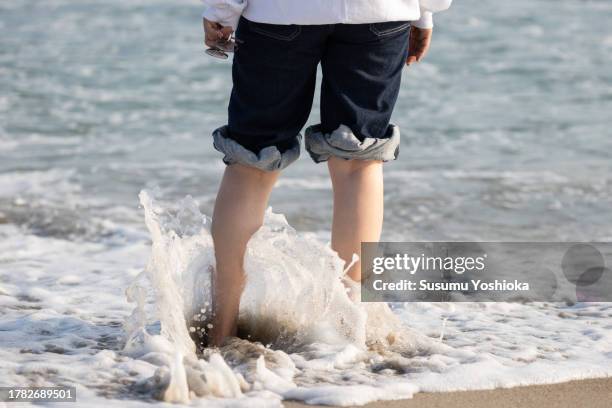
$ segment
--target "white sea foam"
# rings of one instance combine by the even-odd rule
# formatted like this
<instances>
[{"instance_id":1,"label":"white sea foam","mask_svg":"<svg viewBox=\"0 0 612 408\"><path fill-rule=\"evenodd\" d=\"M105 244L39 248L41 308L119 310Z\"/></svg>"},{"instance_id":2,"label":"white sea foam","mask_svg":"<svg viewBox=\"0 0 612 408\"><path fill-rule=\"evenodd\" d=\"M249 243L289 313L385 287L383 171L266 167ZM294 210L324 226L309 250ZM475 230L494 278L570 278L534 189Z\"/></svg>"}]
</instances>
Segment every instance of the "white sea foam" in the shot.
<instances>
[{"instance_id":1,"label":"white sea foam","mask_svg":"<svg viewBox=\"0 0 612 408\"><path fill-rule=\"evenodd\" d=\"M152 254L146 269L128 289L129 298L139 303L126 325L128 339L125 352L132 357L160 365L155 375L144 383L155 396L166 401L186 401L193 398L271 398L271 402L286 398L303 400L309 403L342 405L363 404L373 400L407 398L419 390L434 391L503 387L611 375L612 308L606 304L570 307L551 304L520 305L516 304L409 304L392 312L385 304L356 304L351 301L342 282L343 262L326 246L312 237L304 237L294 231L282 216L268 211L264 225L250 241L245 261L247 283L240 310L240 325L250 336L249 340L235 340L218 350L208 350L198 357L188 331L194 316L206 314L210 299L210 274L214 265L212 242L208 228L209 220L200 213L195 202L187 197L173 214L160 207L145 191L140 196L152 241ZM161 327L159 334L152 333L147 327L158 320ZM586 324L590 335L585 337ZM146 304L155 306L147 311Z\"/></svg>"},{"instance_id":2,"label":"white sea foam","mask_svg":"<svg viewBox=\"0 0 612 408\"><path fill-rule=\"evenodd\" d=\"M241 323L253 340L236 340L220 349L197 355L188 333L192 316L207 308L209 267L214 264L208 222L190 197L176 204L161 204L142 193L143 205L152 242L143 234L114 227L127 241L92 242L37 236L10 224L0 225L0 332L1 384L76 385L79 401L90 406L146 406L152 403L149 397L162 401L186 401L213 406L279 406L284 397L313 403L349 405L382 399L407 398L417 391L443 391L505 387L612 375L612 304L509 304L505 303L459 304L412 303L390 309L385 304L357 305L349 301L340 280L343 266L331 250L316 237L296 233L279 214L268 213L265 226L252 238L246 260L248 282L241 309ZM133 304L125 302L125 288ZM145 272L140 270L149 256Z\"/></svg>"}]
</instances>

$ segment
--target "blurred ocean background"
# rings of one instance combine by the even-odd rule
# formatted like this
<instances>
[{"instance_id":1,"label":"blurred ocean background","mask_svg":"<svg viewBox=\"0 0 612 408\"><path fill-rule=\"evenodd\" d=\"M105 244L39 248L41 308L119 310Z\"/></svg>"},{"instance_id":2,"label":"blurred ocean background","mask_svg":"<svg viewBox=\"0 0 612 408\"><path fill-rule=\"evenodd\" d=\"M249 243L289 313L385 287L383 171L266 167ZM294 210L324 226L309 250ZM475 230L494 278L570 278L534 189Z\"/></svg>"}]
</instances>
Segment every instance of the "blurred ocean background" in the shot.
<instances>
[{"instance_id":1,"label":"blurred ocean background","mask_svg":"<svg viewBox=\"0 0 612 408\"><path fill-rule=\"evenodd\" d=\"M137 193L145 187L172 203L189 194L196 199L202 212L210 215L224 165L212 145L211 131L226 122L226 109L231 87L231 61L218 61L205 55L198 1L121 0L1 0L0 5L0 324L2 355L14 362L0 369L6 383L53 377L53 371L44 371L36 355L80 354L79 350L118 350L122 321L131 309L124 300L124 289L147 261L149 241ZM393 121L403 130L400 160L385 166L386 200L384 240L611 241L612 229L612 2L604 0L533 0L497 1L457 0L449 11L437 15L433 46L425 62L406 69ZM304 151L301 158L283 174L269 204L298 230L328 240L332 207L331 188L325 165L315 165ZM99 376L85 379L92 389L104 389L110 380ZM603 308L589 314L602 318L609 331L612 311ZM318 102L316 98L309 124L318 122ZM44 325L51 334L38 333Z\"/></svg>"},{"instance_id":2,"label":"blurred ocean background","mask_svg":"<svg viewBox=\"0 0 612 408\"><path fill-rule=\"evenodd\" d=\"M405 71L402 89L393 120L402 128L401 160L386 166L386 209L385 239L603 240L612 238L612 217L607 216L612 202L612 69L612 4L607 1L522 1L505 2L461 0L437 16L434 46L425 62ZM41 236L99 241L117 238L124 225L143 227L136 195L144 187L158 186L166 198L190 194L200 202L203 212L210 214L223 166L212 145L211 131L226 122L226 110L231 84L230 61L222 62L206 56L203 51L199 3L193 2L139 1L24 1L0 2L0 220ZM314 166L306 154L283 175L270 204L301 231L328 231L331 213L330 185L325 165ZM318 122L318 103L316 99L309 124Z\"/></svg>"}]
</instances>

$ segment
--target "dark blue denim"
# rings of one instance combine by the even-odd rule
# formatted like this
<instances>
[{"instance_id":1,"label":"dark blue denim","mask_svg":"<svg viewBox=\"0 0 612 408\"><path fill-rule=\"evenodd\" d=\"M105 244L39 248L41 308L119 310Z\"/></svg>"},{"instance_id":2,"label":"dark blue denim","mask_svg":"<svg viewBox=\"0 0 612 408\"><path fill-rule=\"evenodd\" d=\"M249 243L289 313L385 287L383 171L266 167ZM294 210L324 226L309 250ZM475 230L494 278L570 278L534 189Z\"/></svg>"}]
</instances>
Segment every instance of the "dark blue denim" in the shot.
<instances>
[{"instance_id":1,"label":"dark blue denim","mask_svg":"<svg viewBox=\"0 0 612 408\"><path fill-rule=\"evenodd\" d=\"M399 144L399 134L389 122L399 91L402 71L407 55L410 22L385 22L369 24L293 25L267 24L250 21L242 17L235 33L239 43L233 61L232 72L233 86L228 109L229 118L228 126L216 130L215 147L226 154L225 162L229 164L239 161L244 148L255 155L251 158L256 161L262 150L268 147L277 149L281 156L288 151L299 151L300 133L311 111L316 83L317 65L321 63L322 79L320 111L321 123L310 128L310 133L324 135L317 143L341 128L347 131L340 135L339 153L331 150L330 155L337 154L347 159L351 158L351 148L344 148L347 142L361 144L371 138L381 142L396 136ZM316 161L324 161L325 157L308 150ZM228 150L225 138L240 144ZM269 148L266 152L268 159L278 156ZM275 163L278 169L290 163ZM397 146L392 156L397 157Z\"/></svg>"}]
</instances>

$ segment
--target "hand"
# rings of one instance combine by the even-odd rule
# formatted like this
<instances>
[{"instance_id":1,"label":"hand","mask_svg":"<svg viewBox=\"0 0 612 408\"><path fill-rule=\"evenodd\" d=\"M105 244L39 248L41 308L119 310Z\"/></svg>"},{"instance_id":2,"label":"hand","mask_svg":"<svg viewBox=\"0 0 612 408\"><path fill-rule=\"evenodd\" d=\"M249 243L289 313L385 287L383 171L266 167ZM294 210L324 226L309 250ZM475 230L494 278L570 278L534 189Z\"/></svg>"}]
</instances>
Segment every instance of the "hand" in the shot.
<instances>
[{"instance_id":1,"label":"hand","mask_svg":"<svg viewBox=\"0 0 612 408\"><path fill-rule=\"evenodd\" d=\"M408 56L406 63L408 66L414 63L419 62L424 58L428 51L430 47L432 37L433 29L423 29L413 26L411 27L408 51Z\"/></svg>"},{"instance_id":2,"label":"hand","mask_svg":"<svg viewBox=\"0 0 612 408\"><path fill-rule=\"evenodd\" d=\"M205 19L203 19L203 25L205 37L204 40L205 44L209 47L216 47L219 41L225 41L229 40L233 31L232 27L229 26L225 27L218 23Z\"/></svg>"}]
</instances>

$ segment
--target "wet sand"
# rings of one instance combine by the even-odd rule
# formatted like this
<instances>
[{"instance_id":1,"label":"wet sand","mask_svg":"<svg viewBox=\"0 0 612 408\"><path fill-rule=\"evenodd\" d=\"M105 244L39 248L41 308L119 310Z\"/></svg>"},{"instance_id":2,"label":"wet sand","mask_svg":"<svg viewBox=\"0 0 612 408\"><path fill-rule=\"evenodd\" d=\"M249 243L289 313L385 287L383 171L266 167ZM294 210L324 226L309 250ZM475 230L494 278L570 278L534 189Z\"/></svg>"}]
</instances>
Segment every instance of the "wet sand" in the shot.
<instances>
[{"instance_id":1,"label":"wet sand","mask_svg":"<svg viewBox=\"0 0 612 408\"><path fill-rule=\"evenodd\" d=\"M363 406L367 408L440 408L444 407L463 408L553 408L612 408L612 377L602 379L580 380L557 384L528 386L493 390L452 392L444 393L418 393L410 400L383 401L375 402ZM284 401L285 408L296 408L315 407L296 402Z\"/></svg>"}]
</instances>

